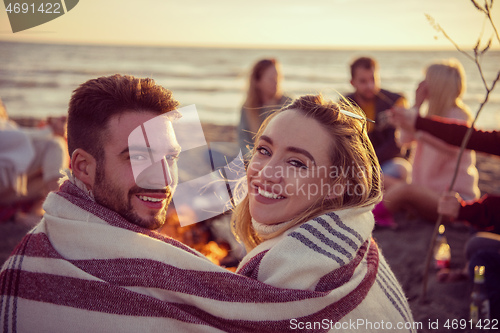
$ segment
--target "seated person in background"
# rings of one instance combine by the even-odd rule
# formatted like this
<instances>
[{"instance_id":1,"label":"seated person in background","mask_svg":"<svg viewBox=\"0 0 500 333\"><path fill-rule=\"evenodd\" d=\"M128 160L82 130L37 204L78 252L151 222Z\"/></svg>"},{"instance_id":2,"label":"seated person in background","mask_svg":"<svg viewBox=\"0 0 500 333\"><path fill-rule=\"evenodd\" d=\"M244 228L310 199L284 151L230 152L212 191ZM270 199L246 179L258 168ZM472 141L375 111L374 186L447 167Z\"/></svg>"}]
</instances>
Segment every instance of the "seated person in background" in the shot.
<instances>
[{"instance_id":1,"label":"seated person in background","mask_svg":"<svg viewBox=\"0 0 500 333\"><path fill-rule=\"evenodd\" d=\"M466 247L466 255L469 262L468 266L469 276L473 280L475 266L485 266L485 283L490 305L490 318L500 318L500 277L500 195L487 194L478 200L464 201L456 191L441 196L438 205L438 213L453 221L466 221L480 231L469 240ZM440 118L423 118L414 110L407 112L403 110L394 110L392 114L393 122L399 127L409 130L415 129L426 132L454 146L460 146L468 128L465 125ZM500 131L487 132L474 129L465 148L500 156ZM447 277L441 274L442 279Z\"/></svg>"},{"instance_id":2,"label":"seated person in background","mask_svg":"<svg viewBox=\"0 0 500 333\"><path fill-rule=\"evenodd\" d=\"M391 215L397 211L409 209L426 219L433 220L437 219L437 206L440 195L447 190L451 182L456 166L459 149L448 144L427 133L420 131L409 130L401 128L400 133L400 139L403 144L415 143L415 154L413 162L412 180L410 184L402 182L392 185L384 194L384 201L375 208L374 213L380 225L395 225ZM470 123L471 118L470 113L460 98L465 91L465 74L462 66L455 58L430 65L426 71L426 77L419 85L417 89L414 110L419 110L422 104L427 100L428 108L427 117L436 116L460 120L465 124ZM478 173L475 164L475 155L473 151L466 151L461 158L455 188L460 195L468 200L479 198Z\"/></svg>"},{"instance_id":3,"label":"seated person in background","mask_svg":"<svg viewBox=\"0 0 500 333\"><path fill-rule=\"evenodd\" d=\"M69 167L69 160L65 138L65 117L48 119L48 126L44 128L26 128L20 127L9 118L4 105L0 100L0 152L0 222L15 218L27 217L19 210L22 209L34 214L29 217L35 219L42 214L40 204L49 192L58 189L58 180L61 176L60 171Z\"/></svg>"},{"instance_id":4,"label":"seated person in background","mask_svg":"<svg viewBox=\"0 0 500 333\"><path fill-rule=\"evenodd\" d=\"M253 138L257 132L261 124L271 111L276 110L289 103L292 100L282 92L281 87L282 77L280 65L275 59L262 59L254 65L250 74L248 88L246 98L241 110L240 122L238 126L238 140L240 148L245 159L252 150Z\"/></svg>"},{"instance_id":5,"label":"seated person in background","mask_svg":"<svg viewBox=\"0 0 500 333\"><path fill-rule=\"evenodd\" d=\"M380 80L378 64L373 58L365 57L360 57L352 62L350 66L351 79L350 83L355 89L354 93L349 94L345 97L355 102L364 112L367 118L375 120L375 124L368 124L369 136L381 165L382 170L384 177L384 183L387 178L395 178L400 180L409 181L411 174L411 166L409 162L403 158L400 147L395 139L395 129L391 124L387 122L387 116L384 111L388 110L396 106L408 108L408 102L402 94L394 93L380 88Z\"/></svg>"}]
</instances>

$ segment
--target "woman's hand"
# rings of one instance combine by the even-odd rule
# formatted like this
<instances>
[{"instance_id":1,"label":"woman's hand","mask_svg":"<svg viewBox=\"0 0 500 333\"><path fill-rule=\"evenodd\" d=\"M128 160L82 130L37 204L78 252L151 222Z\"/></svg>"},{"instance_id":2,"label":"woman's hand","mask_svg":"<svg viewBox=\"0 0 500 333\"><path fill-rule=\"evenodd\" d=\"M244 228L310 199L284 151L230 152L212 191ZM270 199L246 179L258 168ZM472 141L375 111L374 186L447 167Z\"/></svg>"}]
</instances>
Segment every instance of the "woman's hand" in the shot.
<instances>
[{"instance_id":1,"label":"woman's hand","mask_svg":"<svg viewBox=\"0 0 500 333\"><path fill-rule=\"evenodd\" d=\"M414 108L410 109L406 109L403 107L392 107L390 114L389 122L394 126L398 128L412 133L415 129L415 125L416 119L418 115L418 111Z\"/></svg>"},{"instance_id":2,"label":"woman's hand","mask_svg":"<svg viewBox=\"0 0 500 333\"><path fill-rule=\"evenodd\" d=\"M454 192L450 192L445 194L439 199L438 204L438 213L447 217L452 221L457 219L461 205L461 199L458 193Z\"/></svg>"},{"instance_id":3,"label":"woman's hand","mask_svg":"<svg viewBox=\"0 0 500 333\"><path fill-rule=\"evenodd\" d=\"M414 108L415 106L418 110L419 109L423 103L428 97L428 87L426 82L425 80L421 82L420 83L417 88L415 94L415 103Z\"/></svg>"}]
</instances>

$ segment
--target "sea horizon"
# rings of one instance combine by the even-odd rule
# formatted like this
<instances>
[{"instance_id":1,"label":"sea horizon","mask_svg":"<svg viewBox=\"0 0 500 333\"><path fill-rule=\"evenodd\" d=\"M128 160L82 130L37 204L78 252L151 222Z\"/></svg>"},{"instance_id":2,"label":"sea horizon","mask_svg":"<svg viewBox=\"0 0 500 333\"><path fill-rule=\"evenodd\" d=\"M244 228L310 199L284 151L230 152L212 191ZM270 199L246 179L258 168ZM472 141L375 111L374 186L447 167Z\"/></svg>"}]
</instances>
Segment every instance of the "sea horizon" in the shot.
<instances>
[{"instance_id":1,"label":"sea horizon","mask_svg":"<svg viewBox=\"0 0 500 333\"><path fill-rule=\"evenodd\" d=\"M203 44L199 43L195 44L155 43L112 43L91 41L87 42L65 41L22 40L17 40L1 39L2 34L11 35L12 31L0 31L0 43L30 44L79 46L114 47L131 47L170 48L213 49L230 49L238 50L242 49L259 50L292 50L331 51L398 51L402 52L406 51L410 52L419 51L423 52L446 51L458 51L452 44L445 46L440 45L434 46L430 44L426 45L402 46L395 45L367 46L337 45L339 46L325 45L269 45L263 44L259 45L245 44ZM472 52L474 45L460 45L462 50ZM493 45L489 51L500 51L500 46Z\"/></svg>"},{"instance_id":2,"label":"sea horizon","mask_svg":"<svg viewBox=\"0 0 500 333\"><path fill-rule=\"evenodd\" d=\"M10 115L14 117L42 117L64 115L67 111L67 104L74 89L80 84L91 78L118 73L153 78L159 84L171 90L175 98L181 102L181 106L196 104L201 121L224 125L235 125L239 121L240 109L244 99L248 73L254 62L262 58L273 57L281 63L284 76L283 91L292 97L310 93L322 93L333 99L337 99L339 94L351 93L349 66L350 61L357 56L372 56L379 62L382 88L403 93L412 104L414 97L414 91L423 76L425 66L436 60L454 57L464 65L467 78L467 91L463 99L473 115L486 94L475 64L456 50L430 50L312 49L257 48L188 46L164 46L73 44L0 41L0 96L6 105ZM492 129L500 127L500 87L493 91L477 123L477 128ZM500 50L490 50L483 59L483 68L488 84L492 80L500 62Z\"/></svg>"}]
</instances>

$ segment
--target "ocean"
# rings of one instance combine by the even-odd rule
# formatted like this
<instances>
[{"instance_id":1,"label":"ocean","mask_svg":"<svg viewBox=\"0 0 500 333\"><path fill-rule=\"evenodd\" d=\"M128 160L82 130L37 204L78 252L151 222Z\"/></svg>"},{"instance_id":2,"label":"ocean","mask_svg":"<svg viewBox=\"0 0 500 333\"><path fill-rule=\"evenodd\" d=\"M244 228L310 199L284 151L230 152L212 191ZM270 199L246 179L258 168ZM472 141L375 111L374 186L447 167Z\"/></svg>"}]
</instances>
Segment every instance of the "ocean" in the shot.
<instances>
[{"instance_id":1,"label":"ocean","mask_svg":"<svg viewBox=\"0 0 500 333\"><path fill-rule=\"evenodd\" d=\"M423 75L426 66L436 60L455 57L464 65L467 77L467 90L464 100L474 116L485 94L485 90L475 64L457 51L335 50L311 50L200 48L76 45L58 45L0 42L0 97L4 102L10 115L18 117L30 116L39 117L65 115L72 91L80 84L89 79L118 73L153 78L158 83L172 91L174 96L183 106L195 104L202 121L226 125L235 125L238 121L247 83L247 76L254 62L265 57L274 57L281 63L284 76L283 89L290 96L297 97L303 94L320 92L334 99L338 97L337 93L345 94L351 91L349 64L354 57L365 55L371 56L379 60L382 88L404 93L412 104L414 97L414 92ZM491 95L475 126L484 129L500 129L500 82ZM483 71L489 85L500 68L500 51L489 51L482 60Z\"/></svg>"}]
</instances>

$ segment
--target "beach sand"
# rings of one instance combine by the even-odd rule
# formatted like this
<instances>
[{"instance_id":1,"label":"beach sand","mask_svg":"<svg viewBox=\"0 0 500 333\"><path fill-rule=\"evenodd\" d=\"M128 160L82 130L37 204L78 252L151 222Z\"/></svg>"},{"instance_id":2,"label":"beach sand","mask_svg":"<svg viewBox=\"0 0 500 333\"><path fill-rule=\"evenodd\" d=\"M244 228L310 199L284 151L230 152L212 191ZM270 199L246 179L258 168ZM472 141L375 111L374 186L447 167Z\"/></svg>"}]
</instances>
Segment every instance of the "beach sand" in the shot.
<instances>
[{"instance_id":1,"label":"beach sand","mask_svg":"<svg viewBox=\"0 0 500 333\"><path fill-rule=\"evenodd\" d=\"M464 331L459 329L455 330L444 328L446 321L469 319L469 303L471 288L471 281L463 281L448 283L439 283L436 279L436 270L431 267L428 281L427 298L423 303L421 296L425 259L433 228L435 223L410 217L406 213L395 216L399 227L395 230L383 229L376 229L373 234L386 259L403 287L413 312L415 322L422 325L418 332L459 332ZM483 193L500 193L500 158L478 153L477 158L477 164L480 180L480 188ZM461 224L447 226L446 236L451 247L451 268L463 268L465 264L464 246L469 236L470 228ZM11 251L27 231L29 227L11 222L0 223L0 263L3 263ZM203 124L204 131L209 142L234 142L236 138L236 129L232 126L220 126L209 124ZM439 328L434 329L436 322Z\"/></svg>"},{"instance_id":2,"label":"beach sand","mask_svg":"<svg viewBox=\"0 0 500 333\"><path fill-rule=\"evenodd\" d=\"M472 282L468 280L444 283L438 282L436 278L436 270L431 263L427 286L426 299L422 300L422 284L425 261L435 221L428 221L399 214L396 219L398 223L396 230L382 229L376 229L373 234L392 269L403 287L413 312L415 322L422 323L423 329L419 332L467 332L467 330L444 328L446 321L469 319L469 307ZM479 173L479 186L482 194L487 193L500 193L500 158L482 153L477 153L477 166ZM451 249L451 269L460 269L466 266L466 261L464 253L465 245L470 235L471 228L463 224L447 224L445 234ZM439 329L432 329L429 325L437 322Z\"/></svg>"}]
</instances>

